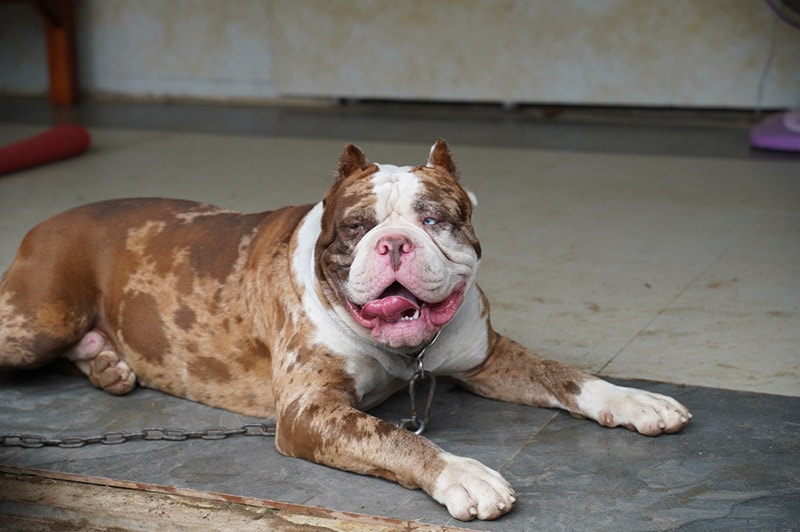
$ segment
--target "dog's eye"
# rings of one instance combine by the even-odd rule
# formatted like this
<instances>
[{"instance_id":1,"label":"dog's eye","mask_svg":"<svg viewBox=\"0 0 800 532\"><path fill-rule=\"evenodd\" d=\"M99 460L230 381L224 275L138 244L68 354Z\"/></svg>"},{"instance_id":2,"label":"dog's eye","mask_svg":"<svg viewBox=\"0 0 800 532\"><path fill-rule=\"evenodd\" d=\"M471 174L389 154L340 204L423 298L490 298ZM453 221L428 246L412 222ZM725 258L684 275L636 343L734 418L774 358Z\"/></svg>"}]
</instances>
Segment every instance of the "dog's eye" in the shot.
<instances>
[{"instance_id":1,"label":"dog's eye","mask_svg":"<svg viewBox=\"0 0 800 532\"><path fill-rule=\"evenodd\" d=\"M423 224L429 226L435 225L440 222L439 221L438 219L431 217L427 217L423 219Z\"/></svg>"},{"instance_id":2,"label":"dog's eye","mask_svg":"<svg viewBox=\"0 0 800 532\"><path fill-rule=\"evenodd\" d=\"M363 222L359 220L352 220L341 225L341 229L344 234L347 238L355 238L360 236L365 233L365 228Z\"/></svg>"}]
</instances>

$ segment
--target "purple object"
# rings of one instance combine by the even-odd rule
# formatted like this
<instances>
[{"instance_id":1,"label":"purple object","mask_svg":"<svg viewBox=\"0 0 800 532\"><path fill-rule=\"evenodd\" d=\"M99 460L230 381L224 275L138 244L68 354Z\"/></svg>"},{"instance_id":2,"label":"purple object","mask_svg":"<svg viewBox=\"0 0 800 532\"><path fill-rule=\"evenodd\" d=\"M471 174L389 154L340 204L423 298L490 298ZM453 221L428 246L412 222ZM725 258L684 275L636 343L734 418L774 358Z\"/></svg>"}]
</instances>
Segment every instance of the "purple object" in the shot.
<instances>
[{"instance_id":1,"label":"purple object","mask_svg":"<svg viewBox=\"0 0 800 532\"><path fill-rule=\"evenodd\" d=\"M786 151L800 151L800 110L794 110L767 117L752 129L750 133L750 142L753 147L764 149Z\"/></svg>"}]
</instances>

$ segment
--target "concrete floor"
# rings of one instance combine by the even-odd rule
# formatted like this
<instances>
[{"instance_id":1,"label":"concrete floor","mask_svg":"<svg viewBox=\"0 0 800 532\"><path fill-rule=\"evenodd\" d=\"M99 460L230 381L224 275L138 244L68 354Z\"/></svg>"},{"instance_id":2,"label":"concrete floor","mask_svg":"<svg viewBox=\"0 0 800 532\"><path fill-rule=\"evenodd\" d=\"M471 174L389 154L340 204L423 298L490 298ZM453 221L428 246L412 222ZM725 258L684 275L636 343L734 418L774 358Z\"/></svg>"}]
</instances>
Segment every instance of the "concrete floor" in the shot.
<instances>
[{"instance_id":1,"label":"concrete floor","mask_svg":"<svg viewBox=\"0 0 800 532\"><path fill-rule=\"evenodd\" d=\"M0 146L35 133L55 119L81 121L92 131L93 149L83 157L0 177L0 270L6 270L26 229L47 216L88 201L127 196L166 196L201 200L248 212L317 201L328 187L342 145L355 141L377 162L415 164L423 162L430 145L439 135L448 139L461 167L462 181L479 196L476 225L484 250L480 282L492 301L494 327L545 355L610 378L658 381L638 384L676 397L691 408L696 418L682 434L651 439L573 419L555 412L494 403L453 390L438 392L430 438L449 450L471 456L501 470L520 492L520 502L512 514L495 523L458 524L426 496L390 484L280 457L267 441L239 438L220 442L138 443L95 449L0 450L0 463L196 488L443 525L495 530L725 528L800 528L800 316L800 156L749 151L745 126L734 121L680 116L568 116L546 121L531 113L510 114L490 109L384 106L340 108L247 108L86 103L64 114L38 101L0 99ZM134 430L161 423L191 428L242 423L242 418L145 390L121 399L108 397L78 379L46 374L39 379L6 380L0 387L0 433L25 432L66 435L119 429ZM381 408L380 416L404 415L405 398L399 395Z\"/></svg>"}]
</instances>

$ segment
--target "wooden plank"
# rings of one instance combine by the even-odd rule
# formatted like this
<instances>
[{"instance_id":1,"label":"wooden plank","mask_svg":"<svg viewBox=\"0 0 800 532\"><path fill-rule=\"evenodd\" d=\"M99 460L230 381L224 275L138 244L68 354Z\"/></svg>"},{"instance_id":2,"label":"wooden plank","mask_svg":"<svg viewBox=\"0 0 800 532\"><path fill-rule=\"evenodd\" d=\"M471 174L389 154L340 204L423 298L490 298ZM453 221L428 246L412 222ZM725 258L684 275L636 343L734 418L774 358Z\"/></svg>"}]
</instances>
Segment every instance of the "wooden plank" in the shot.
<instances>
[{"instance_id":1,"label":"wooden plank","mask_svg":"<svg viewBox=\"0 0 800 532\"><path fill-rule=\"evenodd\" d=\"M356 532L376 531L381 532L409 531L430 532L452 532L460 529L425 525L410 521L403 521L286 503L164 486L41 470L0 466L0 521L4 530L109 530L273 530L279 532L293 530L324 530Z\"/></svg>"}]
</instances>

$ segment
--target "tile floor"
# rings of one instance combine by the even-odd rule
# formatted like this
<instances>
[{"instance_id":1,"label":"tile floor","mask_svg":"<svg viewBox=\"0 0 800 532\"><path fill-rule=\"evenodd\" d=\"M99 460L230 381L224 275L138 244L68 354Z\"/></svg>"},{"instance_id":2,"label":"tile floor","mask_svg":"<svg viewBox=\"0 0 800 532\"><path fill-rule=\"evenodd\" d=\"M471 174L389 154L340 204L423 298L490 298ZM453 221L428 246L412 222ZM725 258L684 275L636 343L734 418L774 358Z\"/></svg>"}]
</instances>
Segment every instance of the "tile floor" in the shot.
<instances>
[{"instance_id":1,"label":"tile floor","mask_svg":"<svg viewBox=\"0 0 800 532\"><path fill-rule=\"evenodd\" d=\"M500 522L464 525L448 520L445 511L418 494L375 479L346 480L359 487L347 501L314 483L292 482L283 489L259 491L260 480L244 478L245 487L227 478L232 470L249 470L243 462L224 463L229 473L197 472L189 461L150 481L179 483L213 491L242 490L256 496L411 520L498 530L617 528L631 529L759 527L790 528L800 527L800 511L791 502L800 492L800 156L748 151L745 126L737 123L645 123L635 120L544 120L524 114L416 107L400 113L395 107L262 109L86 103L62 116L38 101L0 99L0 146L35 133L55 119L87 123L93 138L92 150L83 157L0 177L0 270L6 270L25 231L44 217L81 203L120 196L168 196L203 200L246 212L317 200L328 187L339 151L346 142L357 142L374 161L410 164L422 162L437 136L447 137L461 167L462 181L479 196L476 224L485 251L479 280L491 299L494 327L551 357L607 377L671 383L647 385L677 395L693 409L696 418L683 434L655 439L602 429L553 412L492 405L487 408L503 412L501 428L494 417L471 424L448 420L432 439L498 467L521 489L520 508ZM58 386L50 392L28 380L0 385L0 430L59 431L49 418L38 417L44 406L96 395L84 382L50 376ZM0 449L0 464L29 465L104 475L129 474L108 449L92 452L84 462L58 449L43 452ZM334 486L345 474L283 459L262 443L258 448L279 465L280 479L310 476ZM71 430L120 427L120 416L99 415L96 421L77 414ZM454 391L446 393L457 415L487 403ZM473 427L484 423L498 443L479 444ZM187 402L141 392L140 401L169 405ZM49 398L41 406L23 392L35 388ZM696 462L711 453L721 461L717 469ZM172 443L164 446L164 461L182 451ZM77 412L60 407L53 423ZM210 451L206 447L195 459L198 469ZM139 422L143 411L123 403ZM403 408L402 397L384 408ZM746 431L733 438L732 426Z\"/></svg>"}]
</instances>

